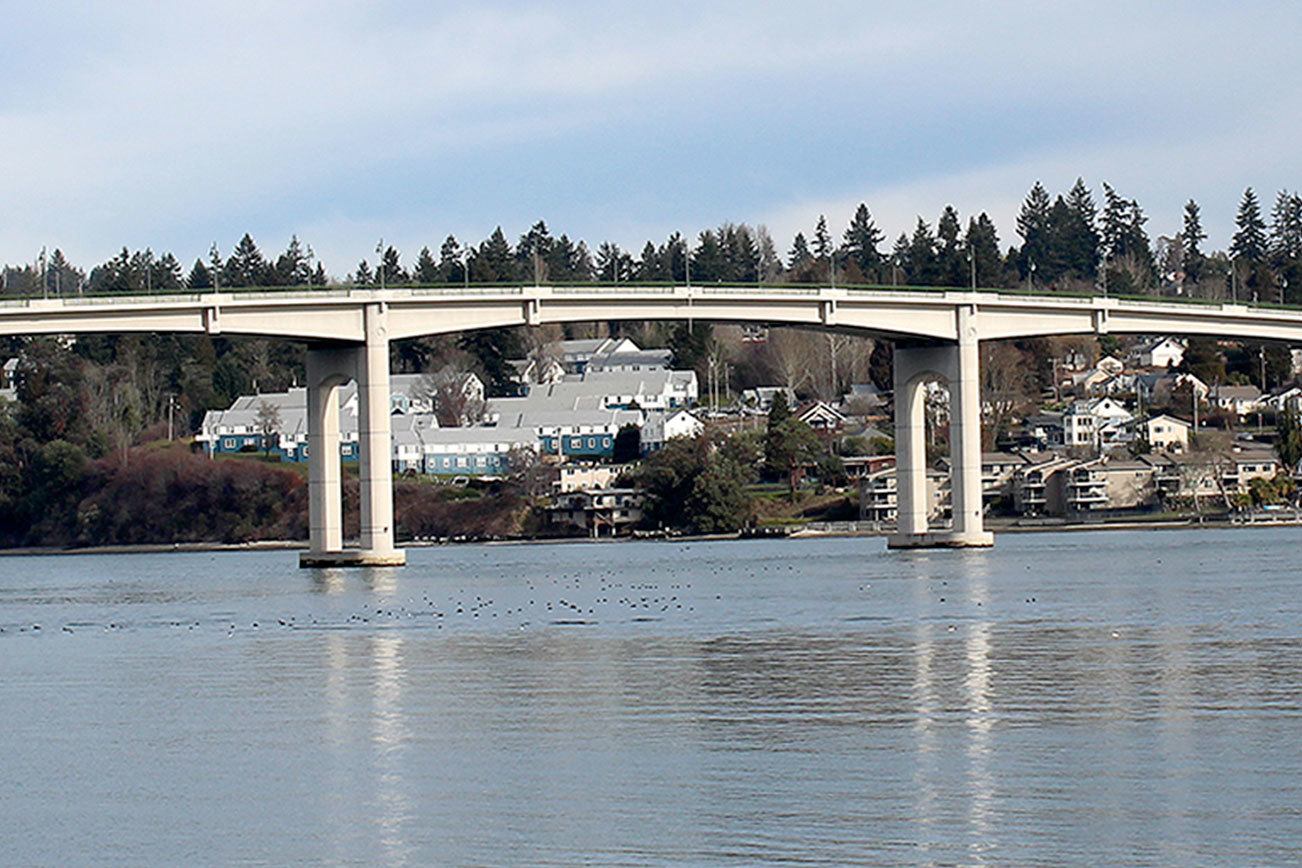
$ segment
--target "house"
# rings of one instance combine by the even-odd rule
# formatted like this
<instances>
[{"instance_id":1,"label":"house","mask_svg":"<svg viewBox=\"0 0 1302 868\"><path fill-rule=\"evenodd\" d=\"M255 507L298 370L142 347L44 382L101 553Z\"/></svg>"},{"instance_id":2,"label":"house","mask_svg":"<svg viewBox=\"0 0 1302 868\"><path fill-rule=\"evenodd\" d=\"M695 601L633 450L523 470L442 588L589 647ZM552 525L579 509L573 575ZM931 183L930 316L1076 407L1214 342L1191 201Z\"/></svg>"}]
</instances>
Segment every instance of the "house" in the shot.
<instances>
[{"instance_id":1,"label":"house","mask_svg":"<svg viewBox=\"0 0 1302 868\"><path fill-rule=\"evenodd\" d=\"M852 384L846 394L842 397L839 410L846 416L857 415L873 415L883 413L886 408L888 396L874 384Z\"/></svg>"},{"instance_id":2,"label":"house","mask_svg":"<svg viewBox=\"0 0 1302 868\"><path fill-rule=\"evenodd\" d=\"M1164 371L1139 375L1135 382L1135 389L1138 399L1148 406L1167 406L1178 400L1188 407L1189 395L1179 396L1178 391L1190 391L1201 401L1206 399L1211 389L1193 374L1178 372Z\"/></svg>"},{"instance_id":3,"label":"house","mask_svg":"<svg viewBox=\"0 0 1302 868\"><path fill-rule=\"evenodd\" d=\"M646 413L641 429L641 450L644 455L659 450L670 440L682 438L693 438L699 436L704 430L704 424L693 414L685 409L671 411L655 411Z\"/></svg>"},{"instance_id":4,"label":"house","mask_svg":"<svg viewBox=\"0 0 1302 868\"><path fill-rule=\"evenodd\" d=\"M1186 343L1179 339L1171 337L1162 337L1142 347L1137 354L1136 361L1140 367L1168 369L1178 366L1182 363L1187 347Z\"/></svg>"},{"instance_id":5,"label":"house","mask_svg":"<svg viewBox=\"0 0 1302 868\"><path fill-rule=\"evenodd\" d=\"M844 415L829 404L820 400L809 403L797 409L795 414L796 418L818 432L833 432L841 430L844 426L846 419Z\"/></svg>"},{"instance_id":6,"label":"house","mask_svg":"<svg viewBox=\"0 0 1302 868\"><path fill-rule=\"evenodd\" d=\"M17 401L17 376L18 358L14 357L5 360L0 366L0 399L8 401Z\"/></svg>"},{"instance_id":7,"label":"house","mask_svg":"<svg viewBox=\"0 0 1302 868\"><path fill-rule=\"evenodd\" d=\"M1024 448L1040 450L1063 446L1065 442L1064 413L1045 412L1027 416L1020 428L1010 439L1013 445Z\"/></svg>"},{"instance_id":8,"label":"house","mask_svg":"<svg viewBox=\"0 0 1302 868\"><path fill-rule=\"evenodd\" d=\"M794 392L791 388L776 386L761 386L741 391L739 401L744 408L762 414L767 414L771 408L774 397L779 393L783 394L788 406L796 406L796 397Z\"/></svg>"},{"instance_id":9,"label":"house","mask_svg":"<svg viewBox=\"0 0 1302 868\"><path fill-rule=\"evenodd\" d=\"M558 479L552 484L556 494L566 494L586 490L610 488L623 470L619 467L610 465L596 465L566 464L558 468Z\"/></svg>"},{"instance_id":10,"label":"house","mask_svg":"<svg viewBox=\"0 0 1302 868\"><path fill-rule=\"evenodd\" d=\"M643 515L643 494L635 489L603 488L569 492L556 496L547 510L549 524L558 529L571 531L578 530L596 537L603 535L615 536L641 522Z\"/></svg>"},{"instance_id":11,"label":"house","mask_svg":"<svg viewBox=\"0 0 1302 868\"><path fill-rule=\"evenodd\" d=\"M852 480L860 480L881 470L895 466L895 455L876 455L874 456L843 456L842 461L847 477Z\"/></svg>"},{"instance_id":12,"label":"house","mask_svg":"<svg viewBox=\"0 0 1302 868\"><path fill-rule=\"evenodd\" d=\"M1262 399L1263 407L1272 411L1277 414L1288 412L1298 413L1302 408L1302 388L1292 386L1276 392Z\"/></svg>"},{"instance_id":13,"label":"house","mask_svg":"<svg viewBox=\"0 0 1302 868\"><path fill-rule=\"evenodd\" d=\"M1237 417L1241 418L1260 409L1262 405L1262 392L1254 385L1218 385L1210 391L1209 402L1216 408L1226 412L1232 413Z\"/></svg>"},{"instance_id":14,"label":"house","mask_svg":"<svg viewBox=\"0 0 1302 868\"><path fill-rule=\"evenodd\" d=\"M1106 356L1090 368L1073 374L1064 382L1077 394L1082 395L1093 395L1098 385L1114 378L1123 372L1124 366L1121 361L1112 356Z\"/></svg>"},{"instance_id":15,"label":"house","mask_svg":"<svg viewBox=\"0 0 1302 868\"><path fill-rule=\"evenodd\" d=\"M1165 414L1160 414L1143 421L1142 426L1145 440L1153 450L1161 452L1186 452L1189 446L1189 438L1192 427L1190 423L1177 417Z\"/></svg>"},{"instance_id":16,"label":"house","mask_svg":"<svg viewBox=\"0 0 1302 868\"><path fill-rule=\"evenodd\" d=\"M1133 415L1114 399L1105 397L1074 402L1063 417L1065 445L1070 448L1100 448L1127 442L1130 438L1130 426L1133 421Z\"/></svg>"}]
</instances>

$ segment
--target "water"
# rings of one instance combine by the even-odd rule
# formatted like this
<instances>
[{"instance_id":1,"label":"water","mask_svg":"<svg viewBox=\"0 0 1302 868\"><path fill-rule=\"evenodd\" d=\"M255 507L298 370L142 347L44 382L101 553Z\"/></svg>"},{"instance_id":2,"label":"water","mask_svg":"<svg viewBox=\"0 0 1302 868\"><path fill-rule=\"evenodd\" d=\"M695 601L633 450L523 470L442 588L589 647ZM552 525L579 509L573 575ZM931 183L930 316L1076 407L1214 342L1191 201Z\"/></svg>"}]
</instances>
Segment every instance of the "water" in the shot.
<instances>
[{"instance_id":1,"label":"water","mask_svg":"<svg viewBox=\"0 0 1302 868\"><path fill-rule=\"evenodd\" d=\"M359 862L393 864L751 863L773 861L838 864L1280 864L1302 861L1302 582L1295 565L1302 530L1005 535L993 552L886 553L880 540L474 546L413 550L406 570L300 572L289 552L0 558L0 859L3 864L163 864Z\"/></svg>"}]
</instances>

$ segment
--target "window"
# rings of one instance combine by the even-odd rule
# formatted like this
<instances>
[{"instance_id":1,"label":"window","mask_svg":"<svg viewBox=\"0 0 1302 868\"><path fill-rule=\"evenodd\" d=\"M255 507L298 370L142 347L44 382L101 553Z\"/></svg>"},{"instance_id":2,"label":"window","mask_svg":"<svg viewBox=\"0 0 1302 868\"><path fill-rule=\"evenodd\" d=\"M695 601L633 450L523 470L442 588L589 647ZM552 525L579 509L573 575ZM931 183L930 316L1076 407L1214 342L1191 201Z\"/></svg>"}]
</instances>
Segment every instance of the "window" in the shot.
<instances>
[{"instance_id":1,"label":"window","mask_svg":"<svg viewBox=\"0 0 1302 868\"><path fill-rule=\"evenodd\" d=\"M227 449L234 449L236 442L234 438L227 438L223 440L223 447Z\"/></svg>"}]
</instances>

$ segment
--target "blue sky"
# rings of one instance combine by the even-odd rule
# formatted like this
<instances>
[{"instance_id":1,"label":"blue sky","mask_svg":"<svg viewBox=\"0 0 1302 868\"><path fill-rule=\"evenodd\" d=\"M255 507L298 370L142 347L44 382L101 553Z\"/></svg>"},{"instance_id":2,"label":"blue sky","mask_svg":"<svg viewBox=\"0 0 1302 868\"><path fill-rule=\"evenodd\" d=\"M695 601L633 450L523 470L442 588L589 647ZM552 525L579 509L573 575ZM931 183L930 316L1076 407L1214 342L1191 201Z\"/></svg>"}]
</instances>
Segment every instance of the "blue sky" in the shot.
<instances>
[{"instance_id":1,"label":"blue sky","mask_svg":"<svg viewBox=\"0 0 1302 868\"><path fill-rule=\"evenodd\" d=\"M1253 185L1268 203L1277 189L1302 187L1302 65L1297 62L1302 10L1294 3L805 2L528 3L324 2L310 3L124 2L108 4L0 2L0 262L32 262L42 246L63 248L76 263L92 265L124 245L172 251L188 263L216 241L225 252L247 230L272 254L297 232L337 275L346 273L384 237L408 258L451 233L477 242L499 223L513 239L542 217L555 232L639 249L645 240L733 221L767 224L783 251L824 212L838 233L861 200L892 237L953 203L964 217L985 209L995 218L1004 244L1015 241L1013 214L1034 179L1063 191L1081 174L1100 198L1104 179L1146 208L1151 236L1178 231L1182 204L1192 196L1201 203L1212 247L1226 244L1242 188Z\"/></svg>"}]
</instances>

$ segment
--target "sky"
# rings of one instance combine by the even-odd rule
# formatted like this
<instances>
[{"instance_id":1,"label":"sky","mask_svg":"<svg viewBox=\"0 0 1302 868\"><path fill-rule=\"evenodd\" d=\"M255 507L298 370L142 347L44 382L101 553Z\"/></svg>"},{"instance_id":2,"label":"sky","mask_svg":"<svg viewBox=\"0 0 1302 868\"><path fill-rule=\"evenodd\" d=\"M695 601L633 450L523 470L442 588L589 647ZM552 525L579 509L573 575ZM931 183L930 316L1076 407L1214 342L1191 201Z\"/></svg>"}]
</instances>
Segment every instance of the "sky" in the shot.
<instances>
[{"instance_id":1,"label":"sky","mask_svg":"<svg viewBox=\"0 0 1302 868\"><path fill-rule=\"evenodd\" d=\"M609 239L637 252L646 241L735 221L767 225L782 252L823 213L838 235L862 201L891 238L953 204L964 218L985 210L996 222L1003 246L1017 242L1013 216L1034 180L1059 193L1081 175L1101 202L1103 180L1147 210L1151 237L1178 232L1181 210L1191 196L1201 204L1211 249L1226 246L1243 188L1254 186L1268 208L1277 190L1302 188L1301 6L1294 2L864 2L475 2L206 2L122 0L112 3L0 1L0 262L33 262L43 246L87 268L125 246L173 252L187 264L216 243L225 254L246 231L272 256L296 233L337 277L346 275L384 239L411 262L423 244L436 250L447 234L478 242L500 224L513 241L538 219L592 246Z\"/></svg>"}]
</instances>

